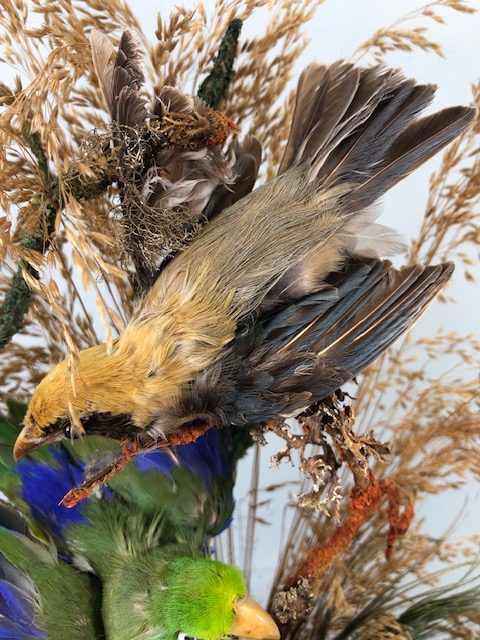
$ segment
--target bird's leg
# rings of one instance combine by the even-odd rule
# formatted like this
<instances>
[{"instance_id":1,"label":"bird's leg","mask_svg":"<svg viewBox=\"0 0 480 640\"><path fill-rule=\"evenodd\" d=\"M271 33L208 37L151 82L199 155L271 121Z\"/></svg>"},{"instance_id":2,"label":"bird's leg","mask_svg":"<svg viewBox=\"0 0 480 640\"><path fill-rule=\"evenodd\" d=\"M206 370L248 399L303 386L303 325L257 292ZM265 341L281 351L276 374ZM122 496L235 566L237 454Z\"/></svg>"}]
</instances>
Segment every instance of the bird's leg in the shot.
<instances>
[{"instance_id":1,"label":"bird's leg","mask_svg":"<svg viewBox=\"0 0 480 640\"><path fill-rule=\"evenodd\" d=\"M126 443L125 441L121 451L119 462L123 463L121 469L129 462L140 452L140 448L138 442L129 440Z\"/></svg>"},{"instance_id":2,"label":"bird's leg","mask_svg":"<svg viewBox=\"0 0 480 640\"><path fill-rule=\"evenodd\" d=\"M120 471L138 454L157 449L161 449L173 446L187 444L195 441L209 429L212 425L199 421L194 421L168 437L154 440L147 444L142 446L136 441L132 440L125 441L119 456L99 471L85 480L80 486L72 489L65 495L60 504L69 508L73 507L86 498L90 496L92 492L98 485L106 483L112 476Z\"/></svg>"},{"instance_id":3,"label":"bird's leg","mask_svg":"<svg viewBox=\"0 0 480 640\"><path fill-rule=\"evenodd\" d=\"M72 508L84 499L90 496L94 489L100 484L104 484L115 474L125 467L137 454L140 450L137 443L125 443L119 456L115 458L112 462L104 467L98 472L91 476L78 487L73 488L65 495L60 504L68 508Z\"/></svg>"},{"instance_id":4,"label":"bird's leg","mask_svg":"<svg viewBox=\"0 0 480 640\"><path fill-rule=\"evenodd\" d=\"M196 420L182 426L179 430L165 437L161 437L156 439L152 439L150 443L142 443L143 445L140 452L144 452L148 450L163 449L165 448L187 444L194 442L208 431L213 425L204 422L200 420Z\"/></svg>"}]
</instances>

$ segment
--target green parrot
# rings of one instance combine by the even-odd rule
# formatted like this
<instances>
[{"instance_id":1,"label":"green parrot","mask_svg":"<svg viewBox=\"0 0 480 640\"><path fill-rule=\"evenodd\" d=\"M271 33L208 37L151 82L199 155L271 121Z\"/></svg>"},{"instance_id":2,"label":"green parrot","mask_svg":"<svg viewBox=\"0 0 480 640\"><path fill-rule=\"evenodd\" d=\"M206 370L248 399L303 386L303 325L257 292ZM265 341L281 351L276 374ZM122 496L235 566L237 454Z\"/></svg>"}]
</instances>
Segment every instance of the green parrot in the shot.
<instances>
[{"instance_id":1,"label":"green parrot","mask_svg":"<svg viewBox=\"0 0 480 640\"><path fill-rule=\"evenodd\" d=\"M57 573L61 596L71 593L74 584L98 581L101 589L101 615L107 640L153 639L172 640L185 636L206 640L218 640L230 636L272 640L279 640L280 634L272 618L248 595L242 573L236 568L211 559L211 538L231 523L233 509L232 493L236 455L229 429L211 430L196 442L170 451L156 451L136 457L122 472L111 478L110 485L70 510L59 504L65 493L95 470L89 460L95 458L100 465L118 452L118 444L102 438L85 438L40 451L14 465L11 448L18 429L8 416L2 419L9 427L1 428L0 451L0 489L24 512L32 527L53 541L64 559ZM0 552L10 562L17 533L7 530L0 540ZM74 610L60 605L57 598L56 614L68 628ZM83 615L89 630L83 637L101 638L101 631ZM37 587L38 572L30 573L26 559L19 567ZM82 599L96 594L95 586L83 588ZM51 640L64 639L66 634L51 632L46 635ZM30 540L25 536L25 558L30 552ZM48 558L48 550L35 543ZM86 605L80 597L77 608Z\"/></svg>"}]
</instances>

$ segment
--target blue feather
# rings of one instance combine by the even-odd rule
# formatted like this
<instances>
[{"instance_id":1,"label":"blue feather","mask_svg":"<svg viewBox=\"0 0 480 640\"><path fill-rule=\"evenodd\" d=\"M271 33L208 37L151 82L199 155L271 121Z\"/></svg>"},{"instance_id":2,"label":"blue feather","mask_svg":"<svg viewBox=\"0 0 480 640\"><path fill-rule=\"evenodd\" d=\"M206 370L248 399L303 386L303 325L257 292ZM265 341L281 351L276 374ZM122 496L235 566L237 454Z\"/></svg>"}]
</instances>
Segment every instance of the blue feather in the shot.
<instances>
[{"instance_id":1,"label":"blue feather","mask_svg":"<svg viewBox=\"0 0 480 640\"><path fill-rule=\"evenodd\" d=\"M0 553L0 638L7 638L13 640L22 640L47 638L45 632L39 629L35 622L38 612L38 608L33 585L24 574L17 569L4 557ZM26 588L21 588L23 583Z\"/></svg>"},{"instance_id":2,"label":"blue feather","mask_svg":"<svg viewBox=\"0 0 480 640\"><path fill-rule=\"evenodd\" d=\"M28 626L26 627L20 624L14 623L7 619L0 619L0 639L11 640L36 640L39 638L46 638L46 634L35 629L32 631Z\"/></svg>"},{"instance_id":3,"label":"blue feather","mask_svg":"<svg viewBox=\"0 0 480 640\"><path fill-rule=\"evenodd\" d=\"M19 588L4 579L0 579L0 616L15 620L20 620L24 621L32 618L34 613L32 605L25 596L25 592Z\"/></svg>"},{"instance_id":4,"label":"blue feather","mask_svg":"<svg viewBox=\"0 0 480 640\"><path fill-rule=\"evenodd\" d=\"M50 448L56 462L50 464L30 458L26 458L18 463L15 468L21 479L21 497L30 507L32 515L37 521L47 523L52 533L61 538L65 527L87 521L82 514L81 505L69 509L59 504L66 493L73 487L82 483L84 478L84 464L73 459L65 449Z\"/></svg>"}]
</instances>

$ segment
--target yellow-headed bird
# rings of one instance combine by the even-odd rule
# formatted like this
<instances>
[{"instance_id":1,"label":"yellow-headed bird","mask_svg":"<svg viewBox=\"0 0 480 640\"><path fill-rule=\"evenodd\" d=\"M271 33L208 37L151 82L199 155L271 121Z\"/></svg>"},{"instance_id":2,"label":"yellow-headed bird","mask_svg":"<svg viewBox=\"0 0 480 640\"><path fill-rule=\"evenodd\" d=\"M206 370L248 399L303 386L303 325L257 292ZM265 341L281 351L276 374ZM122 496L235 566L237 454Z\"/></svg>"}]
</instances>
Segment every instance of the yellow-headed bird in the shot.
<instances>
[{"instance_id":1,"label":"yellow-headed bird","mask_svg":"<svg viewBox=\"0 0 480 640\"><path fill-rule=\"evenodd\" d=\"M300 76L291 131L278 177L236 201L233 187L229 206L212 218L188 248L180 253L165 267L109 353L105 344L81 351L73 382L65 360L52 369L35 390L15 452L19 456L71 433L71 410L79 419L86 433L118 438L133 437L144 443L171 434L196 418L218 425L247 423L297 415L361 372L416 320L452 274L452 264L433 266L410 265L398 270L377 258L397 252L402 244L395 232L374 222L373 204L390 188L464 131L474 118L474 110L457 106L420 118L419 113L432 102L435 86L417 85L397 71L378 66L366 69L342 61L329 66L311 65ZM126 32L114 63L103 38L98 37L93 50L100 79L114 117L127 123L148 117L140 101L138 88L143 80L134 33ZM221 180L203 178L200 191L211 198L195 200L210 209Z\"/></svg>"}]
</instances>

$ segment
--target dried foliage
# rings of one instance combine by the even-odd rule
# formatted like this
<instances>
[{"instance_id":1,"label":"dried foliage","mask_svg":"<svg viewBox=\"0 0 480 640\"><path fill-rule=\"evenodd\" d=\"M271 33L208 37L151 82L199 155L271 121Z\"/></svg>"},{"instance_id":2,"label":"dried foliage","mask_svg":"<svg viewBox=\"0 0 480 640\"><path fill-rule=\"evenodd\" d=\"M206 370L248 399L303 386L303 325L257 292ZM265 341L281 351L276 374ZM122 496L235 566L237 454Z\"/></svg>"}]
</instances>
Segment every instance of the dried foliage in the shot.
<instances>
[{"instance_id":1,"label":"dried foliage","mask_svg":"<svg viewBox=\"0 0 480 640\"><path fill-rule=\"evenodd\" d=\"M368 491L373 485L370 474L399 486L405 507L429 495L460 488L466 476L479 478L478 391L477 367L480 344L474 337L453 333L439 333L428 338L410 339L393 349L365 373L354 390L354 402L336 397L302 418L300 431L290 425L270 426L286 442L274 461L295 457L298 448L305 478L272 588L271 607L288 613L282 618L284 638L421 638L426 637L474 639L480 628L478 587L466 582L467 589L451 592L429 588L442 577L430 571L433 560L451 564L478 554L478 539L456 548L446 538L430 539L417 523L397 544L391 560L385 561L387 530L393 519L378 497L379 510L359 523L354 544L345 543L313 581L301 581L285 591L311 548L326 548L352 510L351 489ZM88 35L96 27L116 43L126 26L141 30L129 6L119 0L60 0L53 5L43 0L0 0L0 61L15 67L19 75L13 88L0 84L0 171L3 188L0 194L0 258L2 262L0 293L3 300L19 264L34 295L21 333L5 347L0 364L1 395L27 398L50 364L70 353L112 338L121 330L134 305L133 265L125 248L124 233L116 212L115 187L93 199L81 198L68 181L88 182L92 175L92 162L108 118L92 61ZM260 10L269 12L265 34L242 43L236 65L236 72L223 110L244 132L253 131L266 151L263 174L271 178L280 160L291 117L292 94L278 100L286 92L293 66L306 43L302 30L320 1L270 3L266 0L216 1L213 12L200 2L194 10L179 8L168 18L159 15L154 45L145 42L149 94L155 95L165 83L195 93L210 69L226 28L233 18L244 20ZM430 262L452 257L463 263L465 279L474 280L473 251L480 245L480 122L445 151L440 167L431 177L429 198L420 231L411 248L410 260ZM353 54L354 60L366 55L383 62L390 51L423 51L443 55L442 47L431 39L423 21L448 22L447 9L469 14L473 7L458 0L438 0L378 31ZM259 518L257 458L247 534L245 568L251 568L256 522ZM45 240L44 259L23 241L41 231ZM228 561L234 557L232 532L219 545ZM430 363L448 356L449 370L439 377ZM48 160L47 165L25 132L35 132ZM479 84L473 87L472 103L480 107ZM45 222L46 206L53 215L50 228ZM435 619L441 605L446 615Z\"/></svg>"},{"instance_id":2,"label":"dried foliage","mask_svg":"<svg viewBox=\"0 0 480 640\"><path fill-rule=\"evenodd\" d=\"M112 205L112 194L81 202L62 186L62 176L77 170L79 180L91 176L91 167L84 154L89 144L88 131L103 129L108 117L93 65L88 36L94 27L107 34L116 44L126 26L142 31L129 6L117 0L106 2L62 0L54 9L40 0L1 2L0 60L14 67L20 75L14 88L1 86L5 108L0 120L0 168L3 178L0 206L5 215L0 218L0 257L8 269L22 260L40 273L40 281L35 274L27 281L35 293L29 321L21 332L34 340L19 340L7 346L0 368L0 379L6 392L29 393L53 360L105 340L109 343L121 329L132 308L131 265L126 264L121 241L123 231ZM264 120L252 123L262 143L280 153L278 145L269 145L271 136L279 134L276 123L284 113L275 103L279 91L288 82L295 59L305 45L301 27L312 16L314 0L296 5L287 3L279 9L270 7L272 17L266 34L244 43L237 67L232 94L250 102L254 87L262 86L262 96L255 92L262 110L231 99L223 110L243 126L253 113ZM147 74L153 86L153 95L165 83L181 88L191 81L190 91L195 92L197 81L208 72L226 28L233 17L243 20L268 4L265 0L247 0L242 3L218 2L212 17L201 3L194 12L180 9L167 19L159 14L157 31L158 43L152 46L147 45ZM22 136L23 129L38 132L53 174L59 176L59 190L64 196L61 208L58 197L52 205L55 209L55 232L52 244L43 263L18 241L24 233L37 227L39 207L33 207L33 202L49 200L49 179ZM32 342L36 351L35 369L18 389L18 370L29 370ZM99 322L88 313L93 297ZM11 273L7 273L2 287L7 290ZM289 128L284 128L283 143ZM197 74L189 78L193 68Z\"/></svg>"},{"instance_id":3,"label":"dried foliage","mask_svg":"<svg viewBox=\"0 0 480 640\"><path fill-rule=\"evenodd\" d=\"M434 0L421 8L405 15L387 27L380 28L356 50L352 56L356 61L365 55L372 56L377 63L385 63L387 53L396 51L411 52L418 50L433 53L441 57L445 57L441 45L431 39L427 27L420 23L427 22L435 22L441 24L447 24L447 19L443 17L444 9L448 9L467 14L473 14L476 10L466 2L459 0Z\"/></svg>"}]
</instances>

